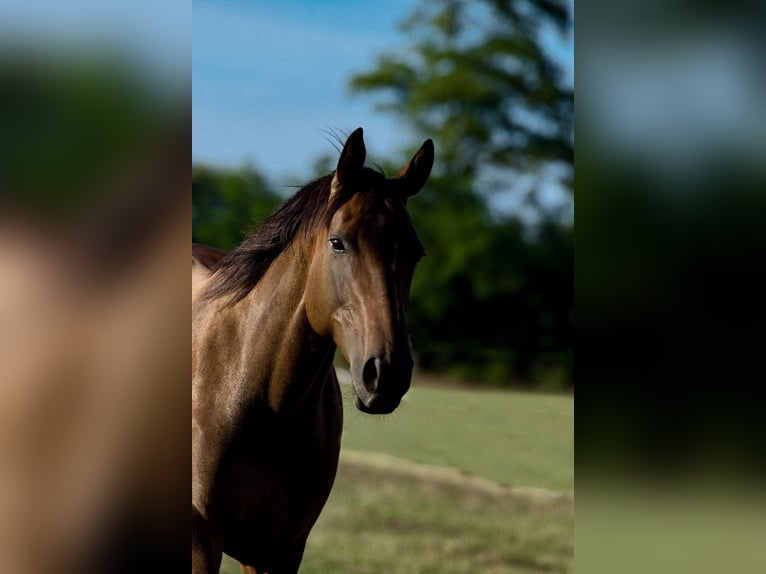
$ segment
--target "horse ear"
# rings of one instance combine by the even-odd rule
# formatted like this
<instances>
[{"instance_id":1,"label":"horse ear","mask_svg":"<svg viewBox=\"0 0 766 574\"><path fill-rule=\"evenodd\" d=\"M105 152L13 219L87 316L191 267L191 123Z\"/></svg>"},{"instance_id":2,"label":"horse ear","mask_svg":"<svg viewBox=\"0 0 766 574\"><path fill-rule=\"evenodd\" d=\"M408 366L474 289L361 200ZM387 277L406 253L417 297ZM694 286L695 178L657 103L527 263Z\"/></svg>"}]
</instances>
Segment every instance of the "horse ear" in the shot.
<instances>
[{"instance_id":1,"label":"horse ear","mask_svg":"<svg viewBox=\"0 0 766 574\"><path fill-rule=\"evenodd\" d=\"M434 160L434 147L432 139L427 139L411 159L397 174L395 179L402 183L405 198L415 195L424 186L430 175Z\"/></svg>"},{"instance_id":2,"label":"horse ear","mask_svg":"<svg viewBox=\"0 0 766 574\"><path fill-rule=\"evenodd\" d=\"M363 138L363 129L360 127L351 133L346 142L340 156L337 166L333 183L337 183L343 185L351 177L363 167L366 156L366 149Z\"/></svg>"}]
</instances>

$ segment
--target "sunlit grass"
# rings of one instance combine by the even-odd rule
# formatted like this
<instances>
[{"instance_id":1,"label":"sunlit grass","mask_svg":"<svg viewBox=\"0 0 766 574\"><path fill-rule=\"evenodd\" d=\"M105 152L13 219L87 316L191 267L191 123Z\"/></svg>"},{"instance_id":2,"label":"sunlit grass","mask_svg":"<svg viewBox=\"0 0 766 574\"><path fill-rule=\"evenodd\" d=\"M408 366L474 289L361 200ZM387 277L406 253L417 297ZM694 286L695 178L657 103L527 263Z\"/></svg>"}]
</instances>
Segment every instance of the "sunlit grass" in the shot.
<instances>
[{"instance_id":1,"label":"sunlit grass","mask_svg":"<svg viewBox=\"0 0 766 574\"><path fill-rule=\"evenodd\" d=\"M512 486L532 486L572 493L574 486L574 398L568 395L555 395L489 390L446 389L420 384L416 375L411 389L400 408L393 414L385 417L370 417L355 410L350 402L350 386L342 385L346 397L343 448L387 453L418 462L454 468Z\"/></svg>"}]
</instances>

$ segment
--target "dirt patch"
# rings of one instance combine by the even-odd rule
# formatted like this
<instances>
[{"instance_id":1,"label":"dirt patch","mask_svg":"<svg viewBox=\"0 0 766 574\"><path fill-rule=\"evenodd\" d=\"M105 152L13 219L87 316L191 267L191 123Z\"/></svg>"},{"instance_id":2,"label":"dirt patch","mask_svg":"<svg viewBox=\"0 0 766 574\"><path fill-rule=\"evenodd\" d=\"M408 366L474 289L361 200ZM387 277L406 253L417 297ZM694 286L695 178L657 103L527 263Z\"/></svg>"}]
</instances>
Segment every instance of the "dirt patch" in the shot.
<instances>
[{"instance_id":1,"label":"dirt patch","mask_svg":"<svg viewBox=\"0 0 766 574\"><path fill-rule=\"evenodd\" d=\"M575 504L572 495L529 486L507 486L482 477L475 476L450 468L428 465L381 453L345 449L341 452L340 472L352 474L371 474L395 479L422 482L441 489L453 491L468 496L479 496L503 499L530 505L552 507L569 506Z\"/></svg>"}]
</instances>

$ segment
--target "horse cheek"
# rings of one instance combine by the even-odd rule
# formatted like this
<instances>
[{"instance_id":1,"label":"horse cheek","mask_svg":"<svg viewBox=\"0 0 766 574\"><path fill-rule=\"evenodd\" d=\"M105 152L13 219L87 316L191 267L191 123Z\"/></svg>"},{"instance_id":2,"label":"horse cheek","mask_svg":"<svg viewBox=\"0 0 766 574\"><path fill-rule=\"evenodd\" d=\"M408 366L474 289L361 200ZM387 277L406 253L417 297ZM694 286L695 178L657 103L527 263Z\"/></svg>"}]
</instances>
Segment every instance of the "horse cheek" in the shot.
<instances>
[{"instance_id":1,"label":"horse cheek","mask_svg":"<svg viewBox=\"0 0 766 574\"><path fill-rule=\"evenodd\" d=\"M336 306L334 303L335 297L326 276L327 271L314 264L310 269L307 278L307 283L304 297L306 314L309 324L313 330L321 336L326 337L332 337L332 316Z\"/></svg>"}]
</instances>

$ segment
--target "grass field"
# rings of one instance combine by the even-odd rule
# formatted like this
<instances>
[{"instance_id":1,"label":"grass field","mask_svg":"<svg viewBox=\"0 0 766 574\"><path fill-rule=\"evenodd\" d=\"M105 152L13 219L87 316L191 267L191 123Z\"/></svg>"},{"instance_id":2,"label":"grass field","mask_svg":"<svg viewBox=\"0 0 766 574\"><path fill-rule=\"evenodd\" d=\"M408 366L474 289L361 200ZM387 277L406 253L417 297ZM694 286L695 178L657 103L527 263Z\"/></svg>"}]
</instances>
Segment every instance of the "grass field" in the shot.
<instances>
[{"instance_id":1,"label":"grass field","mask_svg":"<svg viewBox=\"0 0 766 574\"><path fill-rule=\"evenodd\" d=\"M532 486L571 493L574 481L573 432L573 400L571 396L539 394L489 390L448 389L432 386L418 385L416 377L413 387L398 410L388 417L369 417L353 408L347 384L343 386L346 395L343 448L387 453L418 462L454 468L513 486Z\"/></svg>"},{"instance_id":2,"label":"grass field","mask_svg":"<svg viewBox=\"0 0 766 574\"><path fill-rule=\"evenodd\" d=\"M309 539L301 570L301 574L392 573L494 574L524 572L571 572L573 568L574 516L573 487L573 397L508 392L449 389L417 384L417 378L403 405L392 416L369 417L352 409L349 386L343 385L346 397L342 461L331 497ZM221 572L228 574L240 572L233 561L225 559Z\"/></svg>"}]
</instances>

